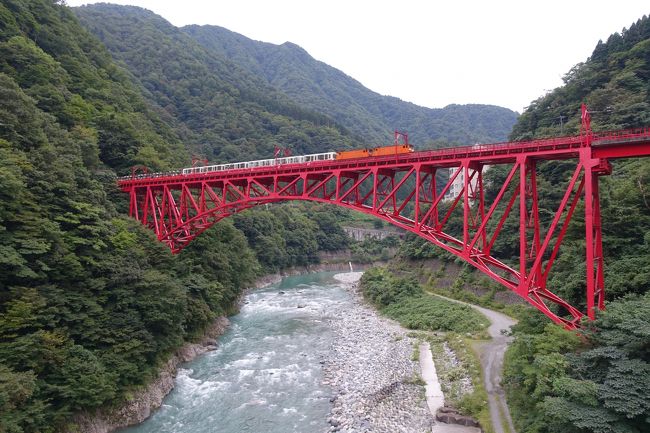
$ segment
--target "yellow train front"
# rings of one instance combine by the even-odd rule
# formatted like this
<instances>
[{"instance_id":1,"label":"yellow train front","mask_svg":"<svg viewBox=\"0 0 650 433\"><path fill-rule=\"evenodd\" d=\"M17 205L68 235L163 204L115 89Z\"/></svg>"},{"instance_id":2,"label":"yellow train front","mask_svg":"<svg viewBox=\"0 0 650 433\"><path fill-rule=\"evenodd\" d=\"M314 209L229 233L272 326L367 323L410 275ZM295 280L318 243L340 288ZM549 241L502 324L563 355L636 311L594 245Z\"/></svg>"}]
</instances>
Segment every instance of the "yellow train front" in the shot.
<instances>
[{"instance_id":1,"label":"yellow train front","mask_svg":"<svg viewBox=\"0 0 650 433\"><path fill-rule=\"evenodd\" d=\"M401 154L410 153L414 151L413 147L409 144L399 144L401 145L396 145L373 148L374 149L361 149L337 152L336 157L337 160L362 158L380 156L393 156Z\"/></svg>"}]
</instances>

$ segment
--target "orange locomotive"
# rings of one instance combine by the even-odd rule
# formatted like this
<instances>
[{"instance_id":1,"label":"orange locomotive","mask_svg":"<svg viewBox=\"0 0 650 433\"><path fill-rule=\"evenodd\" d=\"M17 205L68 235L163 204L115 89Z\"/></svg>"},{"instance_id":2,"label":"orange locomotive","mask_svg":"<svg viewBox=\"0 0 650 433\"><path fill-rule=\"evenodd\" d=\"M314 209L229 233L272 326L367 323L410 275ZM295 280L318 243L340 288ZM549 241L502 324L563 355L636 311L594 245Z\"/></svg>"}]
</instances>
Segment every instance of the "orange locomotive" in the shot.
<instances>
[{"instance_id":1,"label":"orange locomotive","mask_svg":"<svg viewBox=\"0 0 650 433\"><path fill-rule=\"evenodd\" d=\"M342 151L336 152L336 160L347 159L365 158L370 156L370 149L357 149L359 150Z\"/></svg>"},{"instance_id":2,"label":"orange locomotive","mask_svg":"<svg viewBox=\"0 0 650 433\"><path fill-rule=\"evenodd\" d=\"M390 156L407 153L410 153L414 151L413 146L408 143L408 137L406 133L395 131L395 144L391 146L380 147L369 149L361 149L337 152L336 156L336 160L349 159L353 159L380 156ZM399 144L400 137L402 137L404 142L403 144Z\"/></svg>"},{"instance_id":3,"label":"orange locomotive","mask_svg":"<svg viewBox=\"0 0 650 433\"><path fill-rule=\"evenodd\" d=\"M413 147L408 144L400 144L402 145L397 145L382 147L375 148L371 150L371 156L389 156L393 155L413 152Z\"/></svg>"}]
</instances>

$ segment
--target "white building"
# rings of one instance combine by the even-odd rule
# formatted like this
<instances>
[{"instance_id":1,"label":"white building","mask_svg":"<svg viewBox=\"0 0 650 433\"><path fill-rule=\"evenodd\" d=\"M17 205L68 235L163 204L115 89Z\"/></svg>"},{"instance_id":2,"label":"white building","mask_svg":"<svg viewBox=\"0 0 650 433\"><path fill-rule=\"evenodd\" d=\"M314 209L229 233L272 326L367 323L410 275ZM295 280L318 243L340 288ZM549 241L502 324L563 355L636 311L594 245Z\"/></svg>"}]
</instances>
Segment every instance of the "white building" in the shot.
<instances>
[{"instance_id":1,"label":"white building","mask_svg":"<svg viewBox=\"0 0 650 433\"><path fill-rule=\"evenodd\" d=\"M447 192L443 197L442 201L449 201L454 200L460 195L463 190L464 184L464 178L465 174L462 167L453 167L448 169L449 171L449 178L451 179L458 169L462 171L458 175L454 180ZM478 183L478 174L479 173L475 174L470 183L472 187L469 192L475 191ZM482 172L483 174L489 169L490 165L484 165ZM473 170L470 169L470 177L471 177Z\"/></svg>"}]
</instances>

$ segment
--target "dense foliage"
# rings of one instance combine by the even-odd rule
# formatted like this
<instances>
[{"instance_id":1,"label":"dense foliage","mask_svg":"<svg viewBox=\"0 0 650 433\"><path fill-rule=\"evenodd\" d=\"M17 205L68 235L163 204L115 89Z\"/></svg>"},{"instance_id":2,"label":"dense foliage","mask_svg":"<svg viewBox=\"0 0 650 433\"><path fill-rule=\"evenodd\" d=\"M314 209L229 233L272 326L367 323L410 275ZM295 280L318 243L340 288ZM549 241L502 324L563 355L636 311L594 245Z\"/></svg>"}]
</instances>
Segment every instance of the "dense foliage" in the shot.
<instances>
[{"instance_id":1,"label":"dense foliage","mask_svg":"<svg viewBox=\"0 0 650 433\"><path fill-rule=\"evenodd\" d=\"M247 237L260 263L266 271L275 271L285 268L296 266L304 266L317 261L317 251L335 251L349 247L349 239L337 221L337 214L340 210L320 205L306 205L286 204L281 206L271 205L266 209L253 212L246 212L236 215L235 224Z\"/></svg>"},{"instance_id":2,"label":"dense foliage","mask_svg":"<svg viewBox=\"0 0 650 433\"><path fill-rule=\"evenodd\" d=\"M391 143L391 132L396 129L408 131L410 140L417 145L430 147L435 141L442 141L447 144L472 144L478 142L496 142L505 140L516 120L517 114L505 108L485 105L450 105L441 109L432 109L418 106L393 97L380 95L366 88L360 83L342 72L311 57L304 49L290 42L278 45L256 41L217 26L192 26L182 28L185 32L213 53L229 58L243 69L264 80L271 85L281 90L303 106L325 113L355 133L374 145Z\"/></svg>"},{"instance_id":3,"label":"dense foliage","mask_svg":"<svg viewBox=\"0 0 650 433\"><path fill-rule=\"evenodd\" d=\"M613 161L613 175L600 178L604 251L606 270L607 309L592 323L585 323L582 340L537 317L529 317L514 329L515 341L507 356L505 382L511 408L518 430L523 433L561 432L576 433L644 432L650 430L650 395L648 391L650 371L650 208L647 189L650 179L650 161L646 160ZM644 17L622 32L612 35L605 43L599 42L590 59L574 67L565 78L565 85L533 102L513 130L513 138L525 138L578 131L578 107L584 100L593 111L592 126L595 130L639 127L650 125L650 18ZM584 228L577 224L568 231L563 253L556 264L556 274L549 282L557 292L575 304L584 305ZM559 164L546 164L539 169L550 182L539 192L547 198L553 195L552 183L565 182L569 175L567 168ZM507 254L509 246L501 244L500 251ZM493 176L504 176L495 169ZM566 116L561 126L559 116Z\"/></svg>"},{"instance_id":4,"label":"dense foliage","mask_svg":"<svg viewBox=\"0 0 650 433\"><path fill-rule=\"evenodd\" d=\"M242 233L226 222L208 233L180 258L174 257L143 228L115 213L123 204L114 188L115 172L138 162L162 169L178 164L186 155L178 139L147 104L124 71L115 65L102 45L78 25L71 11L50 1L15 1L0 3L0 313L0 430L10 432L45 432L58 430L75 411L94 408L122 399L130 388L146 383L156 372L157 365L185 340L195 337L217 316L227 313L242 288L254 278L258 264Z\"/></svg>"},{"instance_id":5,"label":"dense foliage","mask_svg":"<svg viewBox=\"0 0 650 433\"><path fill-rule=\"evenodd\" d=\"M513 128L512 139L520 139L574 133L578 133L580 126L579 108L582 102L586 103L592 113L592 129L597 130L611 130L650 125L650 61L647 56L650 51L650 20L645 16L620 33L612 34L605 43L599 41L591 57L585 62L576 65L563 77L564 85L532 102Z\"/></svg>"},{"instance_id":6,"label":"dense foliage","mask_svg":"<svg viewBox=\"0 0 650 433\"><path fill-rule=\"evenodd\" d=\"M78 25L73 15L64 7L53 7L49 1L26 2L5 0L0 6L0 36L2 43L0 47L0 72L9 76L26 96L33 99L37 109L48 114L78 143L85 164L96 169L101 161L121 170L134 162L161 169L176 165L187 158L176 137L145 102L135 87L129 82L127 73L115 65L105 48ZM27 145L29 138L12 129L23 113L21 98L10 93L3 96L3 103L17 105L5 107L10 118L2 125L4 138L13 142L20 140ZM28 122L34 117L25 113Z\"/></svg>"},{"instance_id":7,"label":"dense foliage","mask_svg":"<svg viewBox=\"0 0 650 433\"><path fill-rule=\"evenodd\" d=\"M487 327L488 321L484 316L470 307L432 296L424 293L417 281L411 278L396 277L385 268L372 268L365 272L360 283L364 298L373 303L384 314L398 321L404 326L410 329L433 331L449 331L465 333L479 333Z\"/></svg>"},{"instance_id":8,"label":"dense foliage","mask_svg":"<svg viewBox=\"0 0 650 433\"><path fill-rule=\"evenodd\" d=\"M600 43L589 61L576 66L566 78L566 85L533 102L514 127L511 139L534 138L578 132L580 121L580 103L585 100L592 109L592 128L596 130L641 127L650 124L650 46L650 19L644 17L621 35L614 34L606 44ZM645 293L650 285L650 203L647 186L650 182L650 159L632 159L628 160L612 160L613 175L600 177L600 197L604 253L607 268L605 274L608 300L613 300L628 293ZM578 221L584 214L584 205L580 203L562 244L561 253L550 274L549 285L554 291L573 304L581 307L585 306L584 251L584 225ZM540 224L543 230L549 225L575 166L572 162L553 161L538 164L537 172ZM512 265L518 264L519 245L518 216L511 214L491 250L494 256ZM450 255L421 239L410 237L402 250L403 257L419 259L434 257L449 261ZM486 204L494 200L511 167L503 165L490 167L485 173L486 183ZM462 236L462 206L451 214L445 228L447 232L458 237ZM607 110L600 110L600 94L606 90L613 95ZM491 222L497 221L506 204L502 202ZM445 214L447 204L442 204L440 213ZM634 107L634 115L629 115L630 107ZM515 181L511 188L519 187ZM563 116L563 125L558 119Z\"/></svg>"},{"instance_id":9,"label":"dense foliage","mask_svg":"<svg viewBox=\"0 0 650 433\"><path fill-rule=\"evenodd\" d=\"M580 120L578 115L580 102L586 102L592 113L592 126L593 130L624 129L650 125L650 18L644 17L622 32L611 35L606 43L599 42L590 59L575 66L565 77L565 85L533 102L513 130L512 139L559 134L564 128L564 133L578 131ZM650 286L650 208L647 186L650 182L650 161L646 159L612 161L613 175L600 177L604 257L607 264L606 278L607 296L611 300L631 292L644 294ZM575 271L584 267L581 253L582 227L577 225L568 232L567 245L575 250L574 254L564 254L556 265L557 273L551 281L552 285L561 288L561 294L577 304L583 303L584 281ZM553 184L564 184L570 176L569 167L557 163L540 166L541 174L548 181L541 192L547 197L553 197ZM505 176L504 172L496 169L492 174L495 178ZM559 124L559 116L566 116L564 127ZM501 251L507 252L508 246L502 245Z\"/></svg>"},{"instance_id":10,"label":"dense foliage","mask_svg":"<svg viewBox=\"0 0 650 433\"><path fill-rule=\"evenodd\" d=\"M367 238L361 241L356 242L350 245L351 255L352 261L356 263L362 263L367 264L377 262L383 262L389 260L394 256L396 248L401 242L397 236L389 236L380 240L373 237Z\"/></svg>"},{"instance_id":11,"label":"dense foliage","mask_svg":"<svg viewBox=\"0 0 650 433\"><path fill-rule=\"evenodd\" d=\"M579 433L644 432L650 430L650 399L647 380L650 363L650 295L650 207L648 197L650 178L650 160L612 160L613 174L600 177L600 187L607 310L599 313L597 322L587 323L581 339L551 323L534 309L520 315L521 323L514 328L515 341L508 353L504 380L511 411L518 431L524 433L547 433L558 432ZM589 60L574 67L566 76L564 85L533 102L514 127L511 139L516 140L578 133L580 125L579 104L586 102L592 113L592 129L597 130L634 128L650 125L650 19L645 17L620 34L614 34L604 43L600 42ZM575 306L585 307L584 225L577 218L568 228L563 245L548 282L550 288ZM561 199L561 192L575 167L570 163L551 162L539 164L537 173L541 227L547 227ZM508 263L518 263L518 219L510 217L492 249L492 254ZM400 257L410 259L436 259L448 262L455 258L417 237L409 237L400 250ZM493 200L507 175L507 168L495 165L486 174L487 181L486 202ZM457 212L451 215L446 227L452 234L462 235L462 213ZM458 278L444 293L455 296ZM487 297L476 297L475 302L491 304L491 300ZM584 215L584 204L579 204L575 215Z\"/></svg>"},{"instance_id":12,"label":"dense foliage","mask_svg":"<svg viewBox=\"0 0 650 433\"><path fill-rule=\"evenodd\" d=\"M103 45L81 27L68 8L49 0L7 0L0 3L0 432L50 432L62 430L76 412L109 406L126 400L133 389L144 385L156 375L157 369L183 342L198 337L217 316L230 313L242 289L264 270L314 261L317 248L333 250L347 244L334 216L319 208L309 220L299 208L272 208L276 226L265 225L265 231L275 242L281 262L268 264L259 245L253 251L243 233L233 225L242 221L222 221L191 244L181 255L172 256L150 231L123 216L126 200L115 186L116 172L124 172L133 164L145 164L154 169L178 168L189 156L166 113L148 102L128 72L116 65Z\"/></svg>"},{"instance_id":13,"label":"dense foliage","mask_svg":"<svg viewBox=\"0 0 650 433\"><path fill-rule=\"evenodd\" d=\"M646 432L649 426L650 397L647 390L650 385L650 353L648 349L650 338L650 292L643 295L630 295L609 304L608 311L594 322L585 324L584 343L576 335L551 324L543 326L528 319L515 328L516 341L508 352L504 379L509 392L509 401L518 426L518 431L531 432L558 432L577 433Z\"/></svg>"}]
</instances>

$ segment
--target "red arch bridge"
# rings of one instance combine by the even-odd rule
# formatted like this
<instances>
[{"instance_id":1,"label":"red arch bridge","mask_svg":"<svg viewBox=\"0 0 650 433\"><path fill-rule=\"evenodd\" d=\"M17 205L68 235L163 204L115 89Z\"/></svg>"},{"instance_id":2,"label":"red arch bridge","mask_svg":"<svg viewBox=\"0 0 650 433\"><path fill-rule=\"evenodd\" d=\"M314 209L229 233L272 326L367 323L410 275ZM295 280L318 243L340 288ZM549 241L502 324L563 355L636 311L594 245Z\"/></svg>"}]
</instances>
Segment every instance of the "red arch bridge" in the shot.
<instances>
[{"instance_id":1,"label":"red arch bridge","mask_svg":"<svg viewBox=\"0 0 650 433\"><path fill-rule=\"evenodd\" d=\"M467 262L494 280L517 294L557 323L569 328L576 328L584 314L593 319L596 308L604 309L604 286L599 185L598 178L611 172L610 159L645 156L650 156L650 128L592 134L584 109L581 135L523 142L489 144L366 158L309 162L250 168L238 168L209 172L184 174L180 172L130 176L119 180L120 189L130 194L130 214L155 232L159 240L167 244L173 253L178 253L195 238L218 221L242 210L263 204L291 200L304 200L334 204L373 215L420 236ZM586 311L573 306L553 292L547 283L569 224L573 219L585 227ZM559 190L555 215L540 218L537 189L541 174L538 165L547 161L561 161L572 166L572 174L565 184L553 186ZM491 185L499 193L487 201L483 177L487 166L506 165L508 174L500 185ZM515 225L518 257L499 258L491 253L495 242L505 231L511 239ZM451 173L447 181L441 182L435 174L442 171Z\"/></svg>"}]
</instances>

